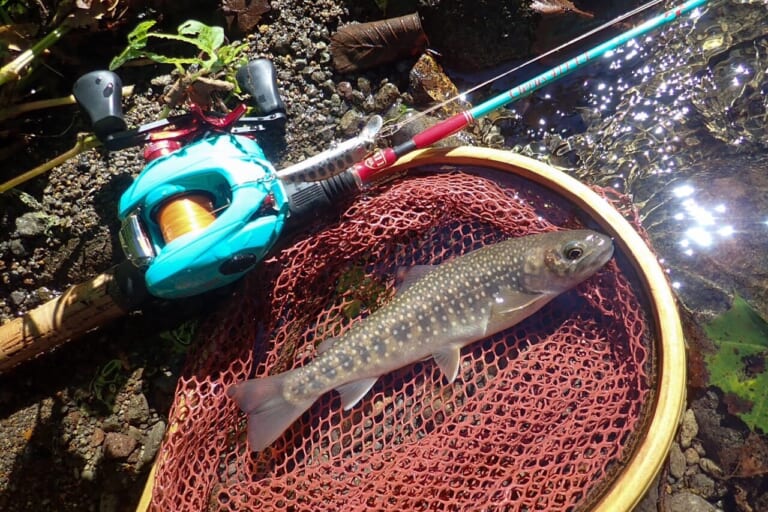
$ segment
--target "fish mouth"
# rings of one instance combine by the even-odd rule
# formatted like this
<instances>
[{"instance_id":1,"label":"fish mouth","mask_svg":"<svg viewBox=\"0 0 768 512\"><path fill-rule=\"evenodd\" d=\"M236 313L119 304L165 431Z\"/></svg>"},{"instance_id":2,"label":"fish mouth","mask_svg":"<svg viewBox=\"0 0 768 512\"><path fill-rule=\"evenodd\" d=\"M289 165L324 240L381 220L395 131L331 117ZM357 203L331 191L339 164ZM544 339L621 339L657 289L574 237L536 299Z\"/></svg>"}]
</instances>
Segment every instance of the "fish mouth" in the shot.
<instances>
[{"instance_id":1,"label":"fish mouth","mask_svg":"<svg viewBox=\"0 0 768 512\"><path fill-rule=\"evenodd\" d=\"M593 233L588 236L586 241L592 245L593 249L587 260L589 264L599 268L609 261L612 257L614 252L614 247L613 238L600 233Z\"/></svg>"}]
</instances>

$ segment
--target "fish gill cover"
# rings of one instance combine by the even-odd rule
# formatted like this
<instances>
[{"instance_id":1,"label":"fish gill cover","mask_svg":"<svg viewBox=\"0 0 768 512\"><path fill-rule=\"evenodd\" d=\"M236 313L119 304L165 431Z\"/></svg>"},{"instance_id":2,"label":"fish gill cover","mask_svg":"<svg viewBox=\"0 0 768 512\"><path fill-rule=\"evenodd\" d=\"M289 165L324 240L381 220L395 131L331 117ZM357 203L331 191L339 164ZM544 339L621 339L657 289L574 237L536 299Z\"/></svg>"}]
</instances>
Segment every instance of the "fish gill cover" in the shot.
<instances>
[{"instance_id":1,"label":"fish gill cover","mask_svg":"<svg viewBox=\"0 0 768 512\"><path fill-rule=\"evenodd\" d=\"M512 236L582 227L571 208L555 207L550 197L520 181L502 186L488 179L463 173L442 173L405 179L358 199L339 218L317 226L250 275L229 303L200 326L195 348L180 379L158 463L152 503L153 510L263 510L464 509L576 510L593 501L630 453L651 396L652 352L646 318L629 282L613 260L597 274L513 328L464 348L458 379L448 385L433 360L412 364L382 377L357 406L343 412L337 392L326 393L274 443L260 453L247 450L245 417L226 393L229 386L249 378L276 374L308 363L322 339L340 334L393 297L399 267L435 263ZM358 274L364 294L348 281Z\"/></svg>"}]
</instances>

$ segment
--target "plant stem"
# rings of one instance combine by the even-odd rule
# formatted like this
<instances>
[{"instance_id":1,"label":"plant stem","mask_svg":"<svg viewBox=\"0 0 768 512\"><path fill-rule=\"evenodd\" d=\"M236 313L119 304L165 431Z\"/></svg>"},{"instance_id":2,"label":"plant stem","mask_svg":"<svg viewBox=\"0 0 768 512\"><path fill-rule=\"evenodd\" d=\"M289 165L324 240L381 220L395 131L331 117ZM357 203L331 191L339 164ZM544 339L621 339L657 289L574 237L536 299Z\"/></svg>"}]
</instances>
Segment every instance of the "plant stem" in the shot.
<instances>
[{"instance_id":1,"label":"plant stem","mask_svg":"<svg viewBox=\"0 0 768 512\"><path fill-rule=\"evenodd\" d=\"M69 25L65 22L48 34L29 49L23 52L11 62L0 68L0 86L8 82L17 80L24 69L31 64L33 60L43 52L52 46L65 34L70 30Z\"/></svg>"},{"instance_id":2,"label":"plant stem","mask_svg":"<svg viewBox=\"0 0 768 512\"><path fill-rule=\"evenodd\" d=\"M76 100L73 94L65 97L45 99L11 106L4 109L0 109L0 121L15 117L28 112L49 108L74 104ZM124 86L122 89L122 96L125 97L133 95L134 86Z\"/></svg>"},{"instance_id":3,"label":"plant stem","mask_svg":"<svg viewBox=\"0 0 768 512\"><path fill-rule=\"evenodd\" d=\"M75 145L69 150L55 158L4 183L0 183L0 194L5 192L47 171L73 157L87 150L97 147L101 144L95 135L80 134Z\"/></svg>"}]
</instances>

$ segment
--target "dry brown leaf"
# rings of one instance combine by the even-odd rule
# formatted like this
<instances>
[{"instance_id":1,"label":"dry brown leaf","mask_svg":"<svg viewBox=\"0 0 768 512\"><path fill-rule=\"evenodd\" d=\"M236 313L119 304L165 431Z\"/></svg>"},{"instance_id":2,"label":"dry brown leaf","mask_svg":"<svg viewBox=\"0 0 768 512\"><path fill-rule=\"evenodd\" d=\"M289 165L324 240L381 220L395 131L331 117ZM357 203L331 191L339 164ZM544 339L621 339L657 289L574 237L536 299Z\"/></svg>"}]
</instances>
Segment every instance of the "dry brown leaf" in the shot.
<instances>
[{"instance_id":1,"label":"dry brown leaf","mask_svg":"<svg viewBox=\"0 0 768 512\"><path fill-rule=\"evenodd\" d=\"M331 40L330 50L336 69L343 74L369 68L402 58L417 55L427 47L427 38L422 28L420 19L417 13L409 15L366 23L346 25L338 30Z\"/></svg>"},{"instance_id":2,"label":"dry brown leaf","mask_svg":"<svg viewBox=\"0 0 768 512\"><path fill-rule=\"evenodd\" d=\"M222 10L230 28L235 28L243 33L249 33L259 22L263 14L270 10L270 4L268 0L222 0Z\"/></svg>"}]
</instances>

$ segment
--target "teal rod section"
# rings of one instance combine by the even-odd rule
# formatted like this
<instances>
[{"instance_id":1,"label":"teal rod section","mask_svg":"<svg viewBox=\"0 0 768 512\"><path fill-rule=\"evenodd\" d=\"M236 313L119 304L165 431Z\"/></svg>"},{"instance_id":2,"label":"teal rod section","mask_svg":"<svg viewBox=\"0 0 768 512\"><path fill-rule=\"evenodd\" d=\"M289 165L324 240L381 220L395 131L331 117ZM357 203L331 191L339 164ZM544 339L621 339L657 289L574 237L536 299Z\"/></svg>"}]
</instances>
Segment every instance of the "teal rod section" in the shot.
<instances>
[{"instance_id":1,"label":"teal rod section","mask_svg":"<svg viewBox=\"0 0 768 512\"><path fill-rule=\"evenodd\" d=\"M634 28L622 33L611 39L529 80L470 109L468 113L472 119L478 119L516 100L524 97L566 74L578 69L594 59L598 58L631 40L667 23L692 10L705 4L707 0L689 0L681 5L650 19Z\"/></svg>"}]
</instances>

